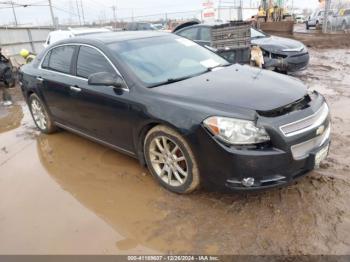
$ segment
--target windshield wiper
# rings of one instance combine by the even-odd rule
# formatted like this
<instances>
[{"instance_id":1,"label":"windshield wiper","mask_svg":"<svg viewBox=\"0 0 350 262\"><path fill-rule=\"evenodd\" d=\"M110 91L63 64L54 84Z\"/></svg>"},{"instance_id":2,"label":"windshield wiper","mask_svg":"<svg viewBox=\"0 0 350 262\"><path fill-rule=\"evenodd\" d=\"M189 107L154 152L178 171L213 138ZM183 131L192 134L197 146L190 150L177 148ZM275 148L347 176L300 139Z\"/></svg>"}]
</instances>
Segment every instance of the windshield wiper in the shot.
<instances>
[{"instance_id":1,"label":"windshield wiper","mask_svg":"<svg viewBox=\"0 0 350 262\"><path fill-rule=\"evenodd\" d=\"M213 69L221 67L226 67L232 65L232 63L228 63L223 65L222 64L207 68L205 71L195 74L183 77L175 78L170 78L165 81L149 86L149 88L157 87L159 86L171 84L173 83L182 81L190 78L204 74L208 72L211 72Z\"/></svg>"},{"instance_id":2,"label":"windshield wiper","mask_svg":"<svg viewBox=\"0 0 350 262\"><path fill-rule=\"evenodd\" d=\"M149 86L151 88L164 85L171 84L173 83L182 81L190 78L193 77L192 75L190 76L175 78L170 78L163 82L162 82Z\"/></svg>"},{"instance_id":3,"label":"windshield wiper","mask_svg":"<svg viewBox=\"0 0 350 262\"><path fill-rule=\"evenodd\" d=\"M223 65L221 64L211 67L207 68L207 71L213 71L213 69L223 67L227 67L232 65L232 63L228 63Z\"/></svg>"}]
</instances>

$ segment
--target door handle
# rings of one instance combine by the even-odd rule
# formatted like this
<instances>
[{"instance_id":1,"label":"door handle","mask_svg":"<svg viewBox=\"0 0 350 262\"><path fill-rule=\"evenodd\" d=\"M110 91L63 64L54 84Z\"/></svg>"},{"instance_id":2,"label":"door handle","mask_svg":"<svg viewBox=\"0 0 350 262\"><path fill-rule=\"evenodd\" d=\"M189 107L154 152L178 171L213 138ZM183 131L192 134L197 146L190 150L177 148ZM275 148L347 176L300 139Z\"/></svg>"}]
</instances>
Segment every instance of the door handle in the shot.
<instances>
[{"instance_id":1,"label":"door handle","mask_svg":"<svg viewBox=\"0 0 350 262\"><path fill-rule=\"evenodd\" d=\"M40 77L36 77L36 78L39 82L43 82L45 80L43 78L39 76Z\"/></svg>"},{"instance_id":2,"label":"door handle","mask_svg":"<svg viewBox=\"0 0 350 262\"><path fill-rule=\"evenodd\" d=\"M70 86L70 90L76 92L81 92L82 90L82 89L76 86Z\"/></svg>"}]
</instances>

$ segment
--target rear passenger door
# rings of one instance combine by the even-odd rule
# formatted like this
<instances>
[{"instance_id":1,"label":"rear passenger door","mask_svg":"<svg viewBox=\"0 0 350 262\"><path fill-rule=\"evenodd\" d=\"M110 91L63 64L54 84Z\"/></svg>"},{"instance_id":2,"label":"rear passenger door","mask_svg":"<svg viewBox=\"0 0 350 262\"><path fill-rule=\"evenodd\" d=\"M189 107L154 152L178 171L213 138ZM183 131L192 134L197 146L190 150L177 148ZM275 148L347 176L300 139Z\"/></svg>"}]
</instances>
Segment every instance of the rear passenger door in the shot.
<instances>
[{"instance_id":1,"label":"rear passenger door","mask_svg":"<svg viewBox=\"0 0 350 262\"><path fill-rule=\"evenodd\" d=\"M74 108L71 102L70 93L71 86L75 85L75 79L72 75L72 63L74 55L76 51L76 46L72 45L66 45L55 47L48 52L41 65L37 76L38 86L41 92L50 112L55 120L55 121L72 126L74 125L74 118L73 116Z\"/></svg>"},{"instance_id":2,"label":"rear passenger door","mask_svg":"<svg viewBox=\"0 0 350 262\"><path fill-rule=\"evenodd\" d=\"M117 72L114 66L100 50L94 47L82 45L79 49L75 69L77 81L75 88L76 92L72 93L72 102L75 108L75 122L80 131L125 150L132 151L133 146L130 111L129 110L129 90L117 90L110 86L96 86L88 84L88 79L91 74L102 72L114 74Z\"/></svg>"}]
</instances>

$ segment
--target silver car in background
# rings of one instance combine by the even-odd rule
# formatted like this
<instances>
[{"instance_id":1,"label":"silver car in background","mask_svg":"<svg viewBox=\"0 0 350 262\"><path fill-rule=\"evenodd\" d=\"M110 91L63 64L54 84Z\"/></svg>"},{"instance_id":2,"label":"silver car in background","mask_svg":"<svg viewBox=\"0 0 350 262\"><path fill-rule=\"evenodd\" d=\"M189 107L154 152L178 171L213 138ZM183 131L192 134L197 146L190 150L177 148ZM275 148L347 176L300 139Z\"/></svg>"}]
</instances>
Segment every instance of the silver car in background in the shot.
<instances>
[{"instance_id":1,"label":"silver car in background","mask_svg":"<svg viewBox=\"0 0 350 262\"><path fill-rule=\"evenodd\" d=\"M334 13L333 14L333 15L328 17L327 26L327 28L333 31L339 30L344 31L350 28L350 9L342 9L338 11L340 12Z\"/></svg>"},{"instance_id":2,"label":"silver car in background","mask_svg":"<svg viewBox=\"0 0 350 262\"><path fill-rule=\"evenodd\" d=\"M318 29L322 27L324 21L325 11L323 10L318 10L314 12L313 12L308 18L306 22L306 29L308 30L312 27L314 27L316 29ZM332 10L328 12L328 17L331 16L333 16L334 12Z\"/></svg>"}]
</instances>

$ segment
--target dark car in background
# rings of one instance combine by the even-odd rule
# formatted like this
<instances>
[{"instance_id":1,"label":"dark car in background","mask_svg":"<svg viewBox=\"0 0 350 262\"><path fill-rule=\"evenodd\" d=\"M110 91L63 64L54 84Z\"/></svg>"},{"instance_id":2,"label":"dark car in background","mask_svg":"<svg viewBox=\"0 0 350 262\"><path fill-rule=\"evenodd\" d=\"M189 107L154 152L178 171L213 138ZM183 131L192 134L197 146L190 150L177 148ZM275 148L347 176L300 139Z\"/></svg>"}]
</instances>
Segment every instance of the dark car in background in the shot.
<instances>
[{"instance_id":1,"label":"dark car in background","mask_svg":"<svg viewBox=\"0 0 350 262\"><path fill-rule=\"evenodd\" d=\"M159 30L158 28L151 23L143 22L131 22L127 24L125 28L126 31L140 31Z\"/></svg>"},{"instance_id":2,"label":"dark car in background","mask_svg":"<svg viewBox=\"0 0 350 262\"><path fill-rule=\"evenodd\" d=\"M327 156L330 138L330 125L329 110L324 97L316 92L308 92L306 87L299 80L272 72L238 64L232 65L216 54L189 40L173 34L156 32L120 32L91 35L64 40L51 46L43 52L31 63L21 68L20 85L36 126L44 133L52 133L60 127L139 159L142 164L147 165L154 178L167 189L177 193L188 193L202 186L215 189L246 190L262 189L285 185L316 167Z\"/></svg>"},{"instance_id":3,"label":"dark car in background","mask_svg":"<svg viewBox=\"0 0 350 262\"><path fill-rule=\"evenodd\" d=\"M257 29L251 28L251 45L259 46L262 49L264 58L264 68L281 72L296 72L307 68L309 61L309 54L305 45L298 41L286 38L269 35ZM174 29L174 33L189 39L203 46L211 47L212 43L212 28L217 25L217 23L209 24L202 24L194 22L196 23L189 23L188 26L180 26ZM225 54L224 58L230 60L230 54Z\"/></svg>"}]
</instances>

